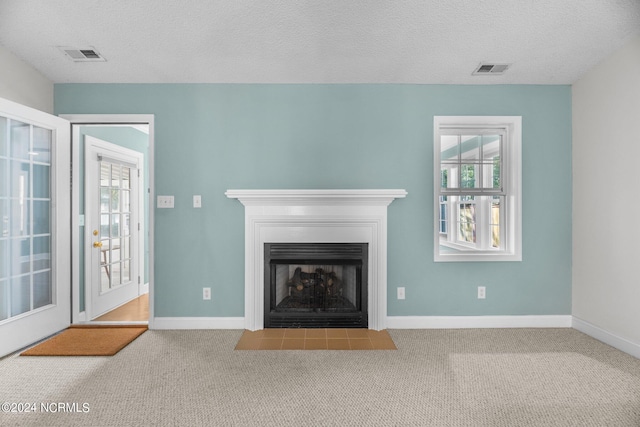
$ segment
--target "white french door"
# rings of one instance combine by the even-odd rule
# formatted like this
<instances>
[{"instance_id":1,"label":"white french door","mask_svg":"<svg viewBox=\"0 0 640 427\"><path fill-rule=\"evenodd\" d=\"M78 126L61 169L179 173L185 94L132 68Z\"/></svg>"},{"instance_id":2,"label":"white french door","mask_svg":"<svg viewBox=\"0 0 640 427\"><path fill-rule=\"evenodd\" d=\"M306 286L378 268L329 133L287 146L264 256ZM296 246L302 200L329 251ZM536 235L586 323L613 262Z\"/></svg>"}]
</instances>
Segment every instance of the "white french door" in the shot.
<instances>
[{"instance_id":1,"label":"white french door","mask_svg":"<svg viewBox=\"0 0 640 427\"><path fill-rule=\"evenodd\" d=\"M70 235L70 122L25 106L0 98L0 357L24 347L66 328L70 323Z\"/></svg>"},{"instance_id":2,"label":"white french door","mask_svg":"<svg viewBox=\"0 0 640 427\"><path fill-rule=\"evenodd\" d=\"M86 276L85 283L89 284L86 294L90 300L86 306L89 318L93 319L131 300L139 295L140 241L140 172L143 162L143 154L90 136L85 136L85 270Z\"/></svg>"}]
</instances>

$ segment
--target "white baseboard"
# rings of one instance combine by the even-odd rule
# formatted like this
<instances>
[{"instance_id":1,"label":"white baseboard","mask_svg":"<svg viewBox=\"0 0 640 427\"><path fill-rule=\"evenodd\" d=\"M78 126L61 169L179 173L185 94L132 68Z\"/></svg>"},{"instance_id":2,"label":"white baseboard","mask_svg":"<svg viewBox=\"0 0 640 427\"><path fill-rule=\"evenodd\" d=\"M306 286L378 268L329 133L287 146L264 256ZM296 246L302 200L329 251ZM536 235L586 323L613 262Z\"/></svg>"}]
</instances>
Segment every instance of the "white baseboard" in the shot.
<instances>
[{"instance_id":1,"label":"white baseboard","mask_svg":"<svg viewBox=\"0 0 640 427\"><path fill-rule=\"evenodd\" d=\"M159 330L174 330L197 329L244 329L245 322L244 317L155 317L150 323L149 328Z\"/></svg>"},{"instance_id":2,"label":"white baseboard","mask_svg":"<svg viewBox=\"0 0 640 427\"><path fill-rule=\"evenodd\" d=\"M572 324L573 328L590 336L609 345L633 356L640 359L640 344L628 340L618 336L590 323L575 317L573 317L573 322Z\"/></svg>"},{"instance_id":3,"label":"white baseboard","mask_svg":"<svg viewBox=\"0 0 640 427\"><path fill-rule=\"evenodd\" d=\"M387 328L392 329L452 329L475 328L570 328L572 325L572 316L568 315L516 315L514 316L391 316L387 317Z\"/></svg>"},{"instance_id":4,"label":"white baseboard","mask_svg":"<svg viewBox=\"0 0 640 427\"><path fill-rule=\"evenodd\" d=\"M450 329L473 328L571 328L573 318L569 315L548 315L532 316L391 316L387 317L387 328L392 329ZM150 324L150 329L177 329L245 329L245 317L155 317Z\"/></svg>"}]
</instances>

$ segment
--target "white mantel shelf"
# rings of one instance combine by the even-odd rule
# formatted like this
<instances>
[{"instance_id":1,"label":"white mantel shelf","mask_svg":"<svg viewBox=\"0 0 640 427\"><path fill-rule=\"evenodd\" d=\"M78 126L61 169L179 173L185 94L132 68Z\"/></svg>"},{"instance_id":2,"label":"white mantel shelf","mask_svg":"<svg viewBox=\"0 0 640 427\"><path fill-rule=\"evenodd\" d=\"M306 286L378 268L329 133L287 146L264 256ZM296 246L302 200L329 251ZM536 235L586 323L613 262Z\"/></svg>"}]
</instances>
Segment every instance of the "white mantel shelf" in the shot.
<instances>
[{"instance_id":1,"label":"white mantel shelf","mask_svg":"<svg viewBox=\"0 0 640 427\"><path fill-rule=\"evenodd\" d=\"M245 207L245 328L249 330L263 329L264 321L264 243L368 243L368 329L382 330L386 328L387 310L387 207L394 199L406 197L407 193L404 189L341 189L313 190L288 189L284 190L226 190L225 195L229 198L238 199Z\"/></svg>"},{"instance_id":2,"label":"white mantel shelf","mask_svg":"<svg viewBox=\"0 0 640 427\"><path fill-rule=\"evenodd\" d=\"M292 189L284 189L282 190L226 190L225 195L229 198L233 198L238 199L244 206L255 205L317 205L327 204L364 205L388 206L394 199L406 197L407 193L404 189L328 189L314 190Z\"/></svg>"}]
</instances>

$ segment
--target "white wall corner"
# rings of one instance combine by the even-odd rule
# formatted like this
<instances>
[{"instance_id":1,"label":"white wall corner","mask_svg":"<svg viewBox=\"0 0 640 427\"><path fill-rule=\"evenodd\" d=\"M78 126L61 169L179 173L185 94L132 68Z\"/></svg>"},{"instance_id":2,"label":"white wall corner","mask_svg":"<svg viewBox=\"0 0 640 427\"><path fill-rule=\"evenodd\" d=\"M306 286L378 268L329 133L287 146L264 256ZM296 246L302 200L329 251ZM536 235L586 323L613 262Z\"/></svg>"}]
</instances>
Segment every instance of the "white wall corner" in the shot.
<instances>
[{"instance_id":1,"label":"white wall corner","mask_svg":"<svg viewBox=\"0 0 640 427\"><path fill-rule=\"evenodd\" d=\"M29 64L25 62L6 48L0 45L0 83L0 97L52 114L54 111L54 83Z\"/></svg>"},{"instance_id":2,"label":"white wall corner","mask_svg":"<svg viewBox=\"0 0 640 427\"><path fill-rule=\"evenodd\" d=\"M580 319L574 316L572 323L573 328L590 336L595 339L600 341L628 354L640 359L640 343L636 343L616 335L590 323Z\"/></svg>"}]
</instances>

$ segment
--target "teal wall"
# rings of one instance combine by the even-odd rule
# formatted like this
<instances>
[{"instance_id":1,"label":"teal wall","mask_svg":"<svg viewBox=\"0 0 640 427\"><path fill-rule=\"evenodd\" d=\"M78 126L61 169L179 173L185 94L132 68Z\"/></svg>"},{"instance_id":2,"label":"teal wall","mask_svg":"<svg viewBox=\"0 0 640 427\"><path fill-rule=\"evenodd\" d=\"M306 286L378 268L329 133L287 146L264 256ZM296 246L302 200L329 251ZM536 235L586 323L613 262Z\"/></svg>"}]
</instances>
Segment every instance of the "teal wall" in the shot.
<instances>
[{"instance_id":1,"label":"teal wall","mask_svg":"<svg viewBox=\"0 0 640 427\"><path fill-rule=\"evenodd\" d=\"M388 239L388 316L468 315L542 315L571 314L571 87L563 86L505 85L500 86L414 85L357 85L55 84L55 114L155 114L155 193L175 196L175 209L155 209L155 316L244 316L244 207L223 195L227 189L311 188L405 188L409 197L394 201L389 208ZM433 115L522 115L523 119L523 262L433 263ZM476 299L476 286L487 286L487 300ZM193 194L203 195L202 209L192 209ZM202 301L203 286L211 286L213 301ZM395 299L396 286L406 286L406 300Z\"/></svg>"},{"instance_id":2,"label":"teal wall","mask_svg":"<svg viewBox=\"0 0 640 427\"><path fill-rule=\"evenodd\" d=\"M84 171L85 156L84 152L85 136L88 135L143 154L143 184L145 189L149 189L149 136L133 127L113 126L106 125L102 126L79 126L80 146L72 148L79 151L79 168L80 176L79 183L80 201L79 206L80 214L84 215L84 184L85 180ZM149 238L148 234L149 214L149 202L148 197L144 197L144 222L145 226L144 247L145 252L142 273L143 283L147 283L149 279ZM79 292L80 304L80 311L84 311L85 299L84 239L85 227L80 226L80 247L78 264L80 268Z\"/></svg>"}]
</instances>

